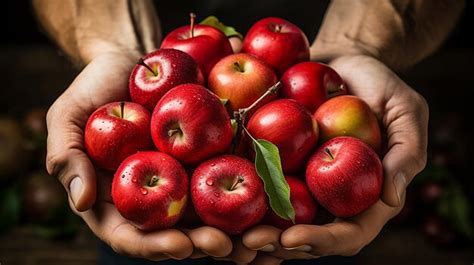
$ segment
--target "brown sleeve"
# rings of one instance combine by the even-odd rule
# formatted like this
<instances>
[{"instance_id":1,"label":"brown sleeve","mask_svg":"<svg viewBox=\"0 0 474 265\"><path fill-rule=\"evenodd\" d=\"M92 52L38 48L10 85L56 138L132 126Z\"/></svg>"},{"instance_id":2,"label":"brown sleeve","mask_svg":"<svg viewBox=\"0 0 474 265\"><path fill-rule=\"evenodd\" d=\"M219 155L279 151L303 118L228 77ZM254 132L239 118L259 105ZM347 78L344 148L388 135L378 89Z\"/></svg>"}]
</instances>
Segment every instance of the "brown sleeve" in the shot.
<instances>
[{"instance_id":1,"label":"brown sleeve","mask_svg":"<svg viewBox=\"0 0 474 265\"><path fill-rule=\"evenodd\" d=\"M161 36L161 31L158 18L151 0L134 1L130 0L33 0L33 6L39 21L47 33L58 45L77 64L86 64L99 54L109 52L116 52L127 53L133 56L137 57L144 53L152 51L158 46Z\"/></svg>"},{"instance_id":2,"label":"brown sleeve","mask_svg":"<svg viewBox=\"0 0 474 265\"><path fill-rule=\"evenodd\" d=\"M464 7L464 1L460 0L353 0L333 0L326 14L321 28L318 35L311 48L311 56L313 60L330 60L340 55L356 53L364 53L376 57L395 70L403 69L416 63L436 50L441 44L455 25Z\"/></svg>"}]
</instances>

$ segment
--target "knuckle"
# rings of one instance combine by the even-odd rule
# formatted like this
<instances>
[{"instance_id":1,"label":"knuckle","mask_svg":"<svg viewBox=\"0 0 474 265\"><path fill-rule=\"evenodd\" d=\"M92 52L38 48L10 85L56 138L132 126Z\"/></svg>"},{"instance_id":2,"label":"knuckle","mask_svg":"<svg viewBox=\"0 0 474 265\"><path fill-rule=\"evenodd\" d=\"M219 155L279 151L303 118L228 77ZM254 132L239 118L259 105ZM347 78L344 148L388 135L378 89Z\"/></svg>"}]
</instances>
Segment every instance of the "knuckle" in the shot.
<instances>
[{"instance_id":1,"label":"knuckle","mask_svg":"<svg viewBox=\"0 0 474 265\"><path fill-rule=\"evenodd\" d=\"M360 246L355 246L351 248L349 248L344 254L343 252L343 256L354 256L360 253L360 252L363 248L365 246L361 245L358 245Z\"/></svg>"},{"instance_id":2,"label":"knuckle","mask_svg":"<svg viewBox=\"0 0 474 265\"><path fill-rule=\"evenodd\" d=\"M46 158L46 165L48 173L52 176L58 178L62 183L64 179L64 174L62 174L67 164L69 159L69 155L65 152L55 153L48 152Z\"/></svg>"}]
</instances>

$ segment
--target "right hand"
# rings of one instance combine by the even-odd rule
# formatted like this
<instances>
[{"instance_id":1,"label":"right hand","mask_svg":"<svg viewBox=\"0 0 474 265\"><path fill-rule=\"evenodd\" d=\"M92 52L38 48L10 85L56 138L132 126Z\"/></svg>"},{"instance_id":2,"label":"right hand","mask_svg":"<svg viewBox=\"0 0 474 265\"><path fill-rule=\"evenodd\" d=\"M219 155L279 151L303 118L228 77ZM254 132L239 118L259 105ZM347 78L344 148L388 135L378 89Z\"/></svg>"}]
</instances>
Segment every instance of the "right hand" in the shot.
<instances>
[{"instance_id":1,"label":"right hand","mask_svg":"<svg viewBox=\"0 0 474 265\"><path fill-rule=\"evenodd\" d=\"M86 153L83 143L83 130L90 114L99 107L112 101L128 100L128 80L130 72L138 58L134 58L115 53L107 53L94 58L77 77L70 86L55 102L48 111L47 120L48 132L47 151L47 169L50 174L58 178L64 186L68 194L71 209L82 218L94 233L117 252L124 255L144 258L152 260L195 258L206 256L218 257L246 256L251 260L257 253L247 249L238 241L234 241L234 249L231 239L220 230L206 226L191 230L170 229L150 232L144 232L137 229L121 216L114 206L110 197L111 173L96 169Z\"/></svg>"}]
</instances>

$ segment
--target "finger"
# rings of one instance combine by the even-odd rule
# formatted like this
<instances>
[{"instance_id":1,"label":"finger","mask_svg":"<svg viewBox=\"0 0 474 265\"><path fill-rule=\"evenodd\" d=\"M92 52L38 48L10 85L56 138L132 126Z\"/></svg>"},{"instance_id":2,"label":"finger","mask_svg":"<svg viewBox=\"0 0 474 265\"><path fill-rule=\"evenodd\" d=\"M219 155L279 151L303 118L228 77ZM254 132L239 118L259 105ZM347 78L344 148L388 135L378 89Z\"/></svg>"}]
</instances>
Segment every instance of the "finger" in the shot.
<instances>
[{"instance_id":1,"label":"finger","mask_svg":"<svg viewBox=\"0 0 474 265\"><path fill-rule=\"evenodd\" d=\"M96 178L94 168L91 162L82 149L82 130L76 125L70 122L63 113L53 106L48 113L47 118L48 133L47 144L47 159L46 164L48 173L59 179L65 188L77 211L84 211L90 208L94 204L96 197Z\"/></svg>"},{"instance_id":2,"label":"finger","mask_svg":"<svg viewBox=\"0 0 474 265\"><path fill-rule=\"evenodd\" d=\"M266 225L261 225L251 229L245 233L242 239L245 246L250 249L259 251L267 253L272 256L284 259L308 259L317 258L317 257L306 252L305 251L304 246L301 252L301 248L297 249L292 249L288 250L281 247L280 242L280 237L282 230L272 226Z\"/></svg>"},{"instance_id":3,"label":"finger","mask_svg":"<svg viewBox=\"0 0 474 265\"><path fill-rule=\"evenodd\" d=\"M281 264L283 260L279 258L266 254L262 253L259 253L257 256L250 264L255 265L276 265Z\"/></svg>"},{"instance_id":4,"label":"finger","mask_svg":"<svg viewBox=\"0 0 474 265\"><path fill-rule=\"evenodd\" d=\"M281 243L284 248L300 248L305 247L307 251L313 255L318 256L338 255L351 256L356 254L365 246L375 238L386 222L399 212L400 207L390 207L380 200L361 214L353 218L345 220L340 219L333 223L321 226L313 225L296 225L283 232L281 236Z\"/></svg>"},{"instance_id":5,"label":"finger","mask_svg":"<svg viewBox=\"0 0 474 265\"><path fill-rule=\"evenodd\" d=\"M411 89L407 89L402 95L393 97L387 102L384 123L387 129L388 147L388 151L383 160L384 174L385 177L382 195L382 200L386 203L392 206L401 206L401 195L411 181L426 165L427 153L428 107L425 100L418 94Z\"/></svg>"},{"instance_id":6,"label":"finger","mask_svg":"<svg viewBox=\"0 0 474 265\"><path fill-rule=\"evenodd\" d=\"M265 252L274 252L279 246L279 242L280 238L281 230L275 227L267 225L261 225L254 227L249 230L243 235L242 239L243 245L252 250L260 251Z\"/></svg>"},{"instance_id":7,"label":"finger","mask_svg":"<svg viewBox=\"0 0 474 265\"><path fill-rule=\"evenodd\" d=\"M187 234L196 249L203 253L213 257L223 257L227 256L231 253L232 249L232 241L225 233L220 230L213 227L207 226L203 226L198 228L187 231ZM198 256L199 252L192 256Z\"/></svg>"},{"instance_id":8,"label":"finger","mask_svg":"<svg viewBox=\"0 0 474 265\"><path fill-rule=\"evenodd\" d=\"M230 37L229 40L230 43L232 48L233 52L236 53L240 52L242 48L242 40L238 37L234 36L236 37Z\"/></svg>"},{"instance_id":9,"label":"finger","mask_svg":"<svg viewBox=\"0 0 474 265\"><path fill-rule=\"evenodd\" d=\"M232 242L233 244L233 248L231 254L227 257L231 260L238 264L247 264L254 260L257 255L257 251L249 249L243 244L241 236L237 238L234 238Z\"/></svg>"},{"instance_id":10,"label":"finger","mask_svg":"<svg viewBox=\"0 0 474 265\"><path fill-rule=\"evenodd\" d=\"M94 208L80 214L89 227L97 236L111 247L116 252L122 255L145 258L151 260L157 261L170 258L175 259L184 259L190 256L193 250L193 245L190 239L182 232L175 229L171 229L149 232L140 231L123 218L112 204L103 202L97 204Z\"/></svg>"}]
</instances>

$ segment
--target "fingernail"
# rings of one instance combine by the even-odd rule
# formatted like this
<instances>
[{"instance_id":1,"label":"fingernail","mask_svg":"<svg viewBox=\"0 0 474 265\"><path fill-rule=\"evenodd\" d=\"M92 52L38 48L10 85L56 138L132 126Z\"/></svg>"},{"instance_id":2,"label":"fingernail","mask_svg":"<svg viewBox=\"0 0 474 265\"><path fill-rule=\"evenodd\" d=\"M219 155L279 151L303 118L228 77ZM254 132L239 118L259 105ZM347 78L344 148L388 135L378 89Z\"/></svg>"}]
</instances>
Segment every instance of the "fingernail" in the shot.
<instances>
[{"instance_id":1,"label":"fingernail","mask_svg":"<svg viewBox=\"0 0 474 265\"><path fill-rule=\"evenodd\" d=\"M74 205L76 205L83 191L83 185L82 181L79 177L75 177L70 183L69 188L71 196L72 202L73 200Z\"/></svg>"},{"instance_id":2,"label":"fingernail","mask_svg":"<svg viewBox=\"0 0 474 265\"><path fill-rule=\"evenodd\" d=\"M301 246L290 248L284 248L287 250L293 251L310 252L312 249L313 248L309 245L301 245Z\"/></svg>"},{"instance_id":3,"label":"fingernail","mask_svg":"<svg viewBox=\"0 0 474 265\"><path fill-rule=\"evenodd\" d=\"M407 181L404 173L399 173L397 174L396 174L393 180L394 185L397 195L399 203L400 206L402 200L401 197L402 194L405 190L407 186Z\"/></svg>"},{"instance_id":4,"label":"fingernail","mask_svg":"<svg viewBox=\"0 0 474 265\"><path fill-rule=\"evenodd\" d=\"M268 244L262 247L263 248L256 249L254 249L258 251L269 252L274 252L275 250L275 246L271 244Z\"/></svg>"}]
</instances>

